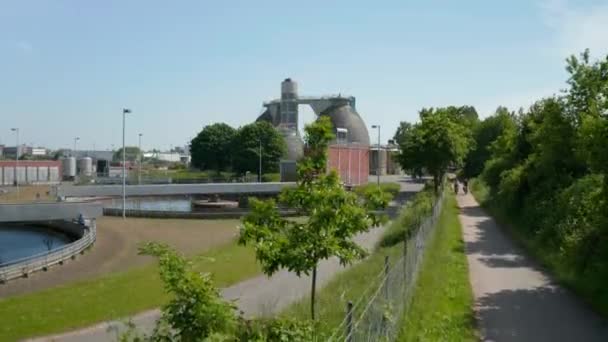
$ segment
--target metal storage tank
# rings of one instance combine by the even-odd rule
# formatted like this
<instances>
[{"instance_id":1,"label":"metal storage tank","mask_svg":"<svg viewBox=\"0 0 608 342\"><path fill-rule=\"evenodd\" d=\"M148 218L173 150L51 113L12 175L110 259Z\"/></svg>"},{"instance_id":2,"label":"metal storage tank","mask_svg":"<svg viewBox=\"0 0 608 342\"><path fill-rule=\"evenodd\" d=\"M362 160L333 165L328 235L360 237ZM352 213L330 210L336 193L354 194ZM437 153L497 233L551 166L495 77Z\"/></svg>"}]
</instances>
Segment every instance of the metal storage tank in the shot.
<instances>
[{"instance_id":1,"label":"metal storage tank","mask_svg":"<svg viewBox=\"0 0 608 342\"><path fill-rule=\"evenodd\" d=\"M340 105L331 107L322 113L321 115L329 116L334 128L334 134L337 128L345 128L348 132L346 137L347 143L357 143L361 145L370 146L370 141L369 134L366 126L363 120L354 109L354 108L347 104Z\"/></svg>"},{"instance_id":2,"label":"metal storage tank","mask_svg":"<svg viewBox=\"0 0 608 342\"><path fill-rule=\"evenodd\" d=\"M84 157L80 159L79 158L78 164L79 174L85 176L91 176L93 172L92 159L93 158L88 157Z\"/></svg>"},{"instance_id":3,"label":"metal storage tank","mask_svg":"<svg viewBox=\"0 0 608 342\"><path fill-rule=\"evenodd\" d=\"M76 158L74 157L67 157L62 159L63 178L65 179L74 178L76 175Z\"/></svg>"}]
</instances>

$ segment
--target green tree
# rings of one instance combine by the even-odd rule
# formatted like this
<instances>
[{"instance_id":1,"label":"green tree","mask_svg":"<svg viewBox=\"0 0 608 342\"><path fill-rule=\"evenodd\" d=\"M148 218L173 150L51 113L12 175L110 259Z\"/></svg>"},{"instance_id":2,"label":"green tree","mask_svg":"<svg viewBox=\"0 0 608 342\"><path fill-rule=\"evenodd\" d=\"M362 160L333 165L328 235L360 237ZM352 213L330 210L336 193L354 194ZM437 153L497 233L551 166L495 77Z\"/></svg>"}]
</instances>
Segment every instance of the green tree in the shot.
<instances>
[{"instance_id":1,"label":"green tree","mask_svg":"<svg viewBox=\"0 0 608 342\"><path fill-rule=\"evenodd\" d=\"M441 108L435 109L430 109L421 109L420 114L421 122L414 125L408 139L402 143L400 147L401 151L398 159L403 169L407 170L424 168L433 176L435 191L438 192L442 178L450 165L461 165L472 141L470 130L464 125L462 121L456 118L452 109L448 108Z\"/></svg>"},{"instance_id":2,"label":"green tree","mask_svg":"<svg viewBox=\"0 0 608 342\"><path fill-rule=\"evenodd\" d=\"M465 177L470 178L480 175L483 170L485 162L490 159L491 155L490 145L504 132L506 126L513 122L514 118L514 113L510 113L506 107L498 107L493 115L488 117L473 127L473 138L475 143L468 153L465 161L464 172Z\"/></svg>"},{"instance_id":3,"label":"green tree","mask_svg":"<svg viewBox=\"0 0 608 342\"><path fill-rule=\"evenodd\" d=\"M224 123L216 123L204 127L190 143L190 150L193 166L202 170L214 170L218 172L227 170L231 165L233 153L232 144L236 134L236 130L230 126Z\"/></svg>"},{"instance_id":4,"label":"green tree","mask_svg":"<svg viewBox=\"0 0 608 342\"><path fill-rule=\"evenodd\" d=\"M366 251L355 243L353 239L356 234L367 231L370 227L380 224L382 217L372 211L387 206L390 196L378 188L373 188L366 192L363 198L345 190L338 176L334 171L327 173L327 151L329 143L333 138L331 122L325 116L305 128L307 149L304 158L298 162L298 181L296 187L284 191L279 198L282 203L297 210L308 219L304 222L285 219L280 216L273 200L263 201L252 199L250 203L252 208L251 213L244 218L239 240L240 244L252 244L255 248L257 260L261 263L264 273L270 276L283 267L297 274L312 274L311 295L311 318L315 319L315 298L317 267L320 261L334 256L338 258L342 264L348 264L366 255Z\"/></svg>"},{"instance_id":5,"label":"green tree","mask_svg":"<svg viewBox=\"0 0 608 342\"><path fill-rule=\"evenodd\" d=\"M131 162L139 160L139 155L140 157L141 152L139 148L135 146L127 146L125 147L126 153L125 157L126 161L131 161ZM122 161L123 159L123 148L121 147L114 153L113 158L114 161Z\"/></svg>"},{"instance_id":6,"label":"green tree","mask_svg":"<svg viewBox=\"0 0 608 342\"><path fill-rule=\"evenodd\" d=\"M401 121L398 128L394 135L393 139L397 145L401 145L402 143L406 141L411 133L412 128L412 124L408 122L404 121Z\"/></svg>"},{"instance_id":7,"label":"green tree","mask_svg":"<svg viewBox=\"0 0 608 342\"><path fill-rule=\"evenodd\" d=\"M262 168L264 173L273 172L278 172L280 159L284 154L287 148L284 138L274 126L267 122L263 121L250 124L239 128L232 143L233 155L233 170L239 173L244 174L247 170L255 174L259 168L260 146L260 141L262 146Z\"/></svg>"}]
</instances>

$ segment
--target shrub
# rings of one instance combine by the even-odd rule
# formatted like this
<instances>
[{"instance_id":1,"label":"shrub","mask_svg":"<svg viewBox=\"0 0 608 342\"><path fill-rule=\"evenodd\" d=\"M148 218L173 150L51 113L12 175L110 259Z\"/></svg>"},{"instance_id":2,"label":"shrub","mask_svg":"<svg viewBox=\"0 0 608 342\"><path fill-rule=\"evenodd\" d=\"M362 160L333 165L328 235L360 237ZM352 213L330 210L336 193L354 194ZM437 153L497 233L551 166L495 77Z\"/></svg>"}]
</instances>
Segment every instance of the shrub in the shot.
<instances>
[{"instance_id":1,"label":"shrub","mask_svg":"<svg viewBox=\"0 0 608 342\"><path fill-rule=\"evenodd\" d=\"M436 198L432 187L427 185L424 190L419 192L414 197L400 212L398 217L394 220L389 228L378 244L382 247L387 247L392 246L401 242L406 238L410 236L414 233L420 222L431 214L434 201Z\"/></svg>"},{"instance_id":2,"label":"shrub","mask_svg":"<svg viewBox=\"0 0 608 342\"><path fill-rule=\"evenodd\" d=\"M383 192L386 192L391 194L393 198L400 192L400 184L396 183L381 183L380 186ZM356 186L353 190L356 193L361 196L363 195L371 189L377 189L377 183L368 183L368 184Z\"/></svg>"}]
</instances>

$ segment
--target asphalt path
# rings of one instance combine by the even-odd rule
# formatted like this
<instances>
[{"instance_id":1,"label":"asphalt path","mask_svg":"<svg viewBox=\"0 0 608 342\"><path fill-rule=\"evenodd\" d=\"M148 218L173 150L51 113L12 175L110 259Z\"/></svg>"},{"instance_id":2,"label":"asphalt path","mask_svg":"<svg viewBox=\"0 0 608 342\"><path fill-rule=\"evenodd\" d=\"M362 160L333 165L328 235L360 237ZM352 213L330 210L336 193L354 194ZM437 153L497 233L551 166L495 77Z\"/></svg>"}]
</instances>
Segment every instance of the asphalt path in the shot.
<instances>
[{"instance_id":1,"label":"asphalt path","mask_svg":"<svg viewBox=\"0 0 608 342\"><path fill-rule=\"evenodd\" d=\"M470 279L475 300L475 310L482 341L517 341L521 342L576 341L594 342L608 341L608 329L606 323L572 294L553 281L546 271L540 267L532 260L500 229L495 220L483 211L473 197L469 195L458 195L458 202L460 209L460 218L469 266Z\"/></svg>"}]
</instances>

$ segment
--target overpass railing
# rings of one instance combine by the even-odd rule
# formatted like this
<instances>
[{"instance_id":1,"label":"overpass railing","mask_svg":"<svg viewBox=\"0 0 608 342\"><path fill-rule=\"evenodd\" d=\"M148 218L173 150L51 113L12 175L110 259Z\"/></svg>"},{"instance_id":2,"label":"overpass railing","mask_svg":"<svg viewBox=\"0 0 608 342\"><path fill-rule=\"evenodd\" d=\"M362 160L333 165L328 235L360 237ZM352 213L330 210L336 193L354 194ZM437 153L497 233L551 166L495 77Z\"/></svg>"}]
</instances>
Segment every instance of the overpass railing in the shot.
<instances>
[{"instance_id":1,"label":"overpass railing","mask_svg":"<svg viewBox=\"0 0 608 342\"><path fill-rule=\"evenodd\" d=\"M5 263L0 263L0 283L4 283L10 280L22 277L28 277L31 273L42 270L46 271L51 266L64 263L67 259L73 259L94 243L96 239L96 223L95 219L90 219L87 226L85 222L85 232L81 238L71 243L50 251L37 254L28 257L15 260Z\"/></svg>"}]
</instances>

